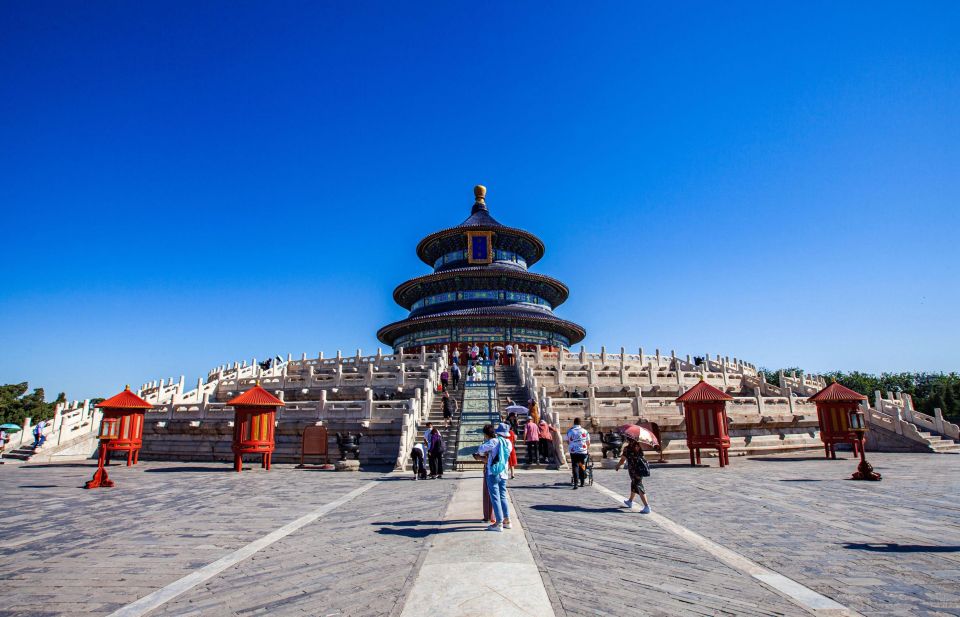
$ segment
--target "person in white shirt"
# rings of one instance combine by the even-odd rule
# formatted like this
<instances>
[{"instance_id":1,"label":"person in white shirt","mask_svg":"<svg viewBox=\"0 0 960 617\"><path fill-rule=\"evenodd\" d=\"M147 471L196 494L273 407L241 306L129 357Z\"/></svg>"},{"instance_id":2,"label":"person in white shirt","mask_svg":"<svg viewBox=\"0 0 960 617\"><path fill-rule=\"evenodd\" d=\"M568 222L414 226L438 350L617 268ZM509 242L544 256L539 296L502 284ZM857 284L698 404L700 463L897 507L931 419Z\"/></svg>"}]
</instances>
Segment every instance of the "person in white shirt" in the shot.
<instances>
[{"instance_id":1,"label":"person in white shirt","mask_svg":"<svg viewBox=\"0 0 960 617\"><path fill-rule=\"evenodd\" d=\"M425 449L423 443L418 443L413 446L411 454L412 466L415 480L422 479L426 479L426 468L424 463L425 457Z\"/></svg>"},{"instance_id":2,"label":"person in white shirt","mask_svg":"<svg viewBox=\"0 0 960 617\"><path fill-rule=\"evenodd\" d=\"M573 468L573 488L583 487L586 474L585 466L589 451L590 441L589 433L580 426L581 422L580 418L575 418L573 427L567 432L566 439L571 456L571 460Z\"/></svg>"},{"instance_id":3,"label":"person in white shirt","mask_svg":"<svg viewBox=\"0 0 960 617\"><path fill-rule=\"evenodd\" d=\"M508 343L505 350L506 351L507 365L512 367L514 363L514 349L512 344Z\"/></svg>"},{"instance_id":4,"label":"person in white shirt","mask_svg":"<svg viewBox=\"0 0 960 617\"><path fill-rule=\"evenodd\" d=\"M501 422L495 430L493 424L488 424L483 427L483 432L487 440L479 446L477 453L473 455L475 459L485 461L485 477L495 520L487 529L491 531L500 531L511 528L506 490L507 486L509 456L512 448L509 438L510 426Z\"/></svg>"}]
</instances>

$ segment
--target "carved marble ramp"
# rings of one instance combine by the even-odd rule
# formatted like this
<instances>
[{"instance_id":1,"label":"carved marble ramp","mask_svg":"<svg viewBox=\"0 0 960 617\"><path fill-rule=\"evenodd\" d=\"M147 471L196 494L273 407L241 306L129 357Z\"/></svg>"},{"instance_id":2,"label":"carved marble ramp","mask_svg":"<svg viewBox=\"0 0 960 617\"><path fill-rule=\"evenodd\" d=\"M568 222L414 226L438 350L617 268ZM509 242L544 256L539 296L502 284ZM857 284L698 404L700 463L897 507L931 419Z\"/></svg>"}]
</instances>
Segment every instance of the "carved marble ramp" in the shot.
<instances>
[{"instance_id":1,"label":"carved marble ramp","mask_svg":"<svg viewBox=\"0 0 960 617\"><path fill-rule=\"evenodd\" d=\"M478 472L464 477L458 482L452 499L406 599L401 617L443 616L552 617L554 613L537 565L534 560L519 522L513 518L513 528L500 533L484 531L485 524L480 521L482 514L482 479Z\"/></svg>"}]
</instances>

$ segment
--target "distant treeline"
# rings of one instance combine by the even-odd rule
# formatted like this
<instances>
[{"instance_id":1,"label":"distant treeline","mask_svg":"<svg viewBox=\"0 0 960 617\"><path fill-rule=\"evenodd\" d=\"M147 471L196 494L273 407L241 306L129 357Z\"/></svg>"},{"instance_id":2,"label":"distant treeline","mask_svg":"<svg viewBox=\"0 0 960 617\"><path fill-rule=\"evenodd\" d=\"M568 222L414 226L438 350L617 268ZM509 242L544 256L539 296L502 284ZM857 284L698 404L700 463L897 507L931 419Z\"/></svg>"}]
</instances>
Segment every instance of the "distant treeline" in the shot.
<instances>
[{"instance_id":1,"label":"distant treeline","mask_svg":"<svg viewBox=\"0 0 960 617\"><path fill-rule=\"evenodd\" d=\"M884 397L890 392L903 392L911 395L916 410L933 416L935 408L940 408L945 418L955 423L960 420L960 374L954 372L948 373L883 373L876 375L856 371L847 373L839 371L822 374L829 381L834 379L841 384L869 397L872 404L875 390L880 390ZM774 385L779 385L779 370L762 369L768 382ZM803 373L797 368L781 369L788 374L792 371Z\"/></svg>"},{"instance_id":2,"label":"distant treeline","mask_svg":"<svg viewBox=\"0 0 960 617\"><path fill-rule=\"evenodd\" d=\"M0 386L0 423L13 423L22 426L25 418L30 417L33 423L52 418L54 414L54 408L57 403L66 402L65 394L61 392L54 402L50 403L45 402L45 394L43 388L37 388L28 394L28 382L16 384L9 384Z\"/></svg>"}]
</instances>

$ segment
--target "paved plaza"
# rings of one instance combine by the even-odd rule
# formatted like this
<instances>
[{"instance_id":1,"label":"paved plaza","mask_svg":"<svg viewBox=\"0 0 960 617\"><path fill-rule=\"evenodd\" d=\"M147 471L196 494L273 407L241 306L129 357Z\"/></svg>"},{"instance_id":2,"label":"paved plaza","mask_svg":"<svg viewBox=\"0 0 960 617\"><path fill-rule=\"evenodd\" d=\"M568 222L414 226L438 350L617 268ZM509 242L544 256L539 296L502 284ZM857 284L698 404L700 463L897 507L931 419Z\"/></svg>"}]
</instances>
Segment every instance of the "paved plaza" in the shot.
<instances>
[{"instance_id":1,"label":"paved plaza","mask_svg":"<svg viewBox=\"0 0 960 617\"><path fill-rule=\"evenodd\" d=\"M573 492L566 472L520 472L510 486L515 528L498 535L482 531L479 472L447 473L443 480L415 482L400 473L338 473L281 466L235 474L226 464L142 463L135 468L110 467L116 489L80 490L93 471L92 464L0 466L3 497L0 515L0 615L802 615L807 614L960 615L960 455L870 454L884 480L878 483L847 481L856 461L795 457L735 458L728 469L694 469L677 464L655 469L647 482L654 513L649 516L626 510L616 499L627 486L626 473L596 469L594 486Z\"/></svg>"}]
</instances>

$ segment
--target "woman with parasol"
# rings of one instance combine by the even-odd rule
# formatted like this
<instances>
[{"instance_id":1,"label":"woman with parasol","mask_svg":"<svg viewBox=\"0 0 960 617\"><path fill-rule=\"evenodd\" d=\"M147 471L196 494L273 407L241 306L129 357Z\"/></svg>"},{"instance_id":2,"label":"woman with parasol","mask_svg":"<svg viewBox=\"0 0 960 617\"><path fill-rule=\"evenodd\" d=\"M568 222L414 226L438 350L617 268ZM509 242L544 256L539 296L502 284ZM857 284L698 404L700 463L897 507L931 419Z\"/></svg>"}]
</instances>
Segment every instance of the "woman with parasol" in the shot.
<instances>
[{"instance_id":1,"label":"woman with parasol","mask_svg":"<svg viewBox=\"0 0 960 617\"><path fill-rule=\"evenodd\" d=\"M642 478L650 475L650 467L643 454L643 444L650 445L659 450L659 444L652 432L643 427L634 425L627 425L620 427L619 432L628 440L628 444L624 449L621 457L616 467L617 471L626 464L631 482L630 494L628 499L623 502L627 508L632 508L634 504L634 499L639 496L644 506L640 513L648 515L651 511L643 484Z\"/></svg>"}]
</instances>

